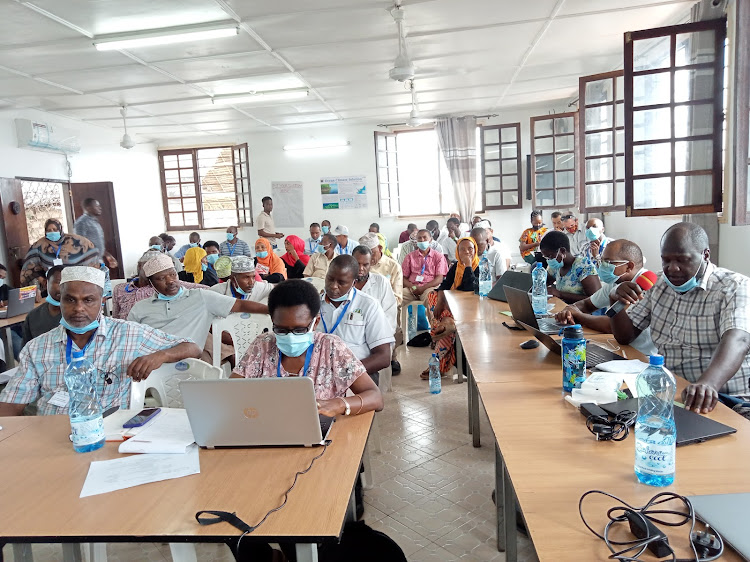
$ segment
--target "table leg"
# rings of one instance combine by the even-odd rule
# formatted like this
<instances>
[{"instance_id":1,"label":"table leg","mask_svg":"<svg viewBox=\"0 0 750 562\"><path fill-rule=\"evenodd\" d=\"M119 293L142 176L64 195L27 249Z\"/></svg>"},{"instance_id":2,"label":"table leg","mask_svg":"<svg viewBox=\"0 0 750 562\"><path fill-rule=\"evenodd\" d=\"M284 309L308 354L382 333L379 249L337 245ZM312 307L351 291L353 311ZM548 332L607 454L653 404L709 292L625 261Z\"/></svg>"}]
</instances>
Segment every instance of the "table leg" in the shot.
<instances>
[{"instance_id":1,"label":"table leg","mask_svg":"<svg viewBox=\"0 0 750 562\"><path fill-rule=\"evenodd\" d=\"M317 544L313 543L299 543L295 545L296 550L297 562L318 562L318 553Z\"/></svg>"},{"instance_id":2,"label":"table leg","mask_svg":"<svg viewBox=\"0 0 750 562\"><path fill-rule=\"evenodd\" d=\"M463 383L464 374L465 372L463 362L464 361L463 354L463 350L460 338L456 333L455 343L456 347L456 358L457 378L456 382L459 384Z\"/></svg>"},{"instance_id":3,"label":"table leg","mask_svg":"<svg viewBox=\"0 0 750 562\"><path fill-rule=\"evenodd\" d=\"M349 504L347 508L346 517L347 522L357 522L356 502L355 491L356 486L352 490L350 497Z\"/></svg>"},{"instance_id":4,"label":"table leg","mask_svg":"<svg viewBox=\"0 0 750 562\"><path fill-rule=\"evenodd\" d=\"M14 562L33 562L32 545L25 543L20 544L16 543L12 545L13 547L13 556Z\"/></svg>"},{"instance_id":5,"label":"table leg","mask_svg":"<svg viewBox=\"0 0 750 562\"><path fill-rule=\"evenodd\" d=\"M16 365L13 351L11 326L6 326L5 331L6 338L5 345L6 365L7 369L13 369Z\"/></svg>"},{"instance_id":6,"label":"table leg","mask_svg":"<svg viewBox=\"0 0 750 562\"><path fill-rule=\"evenodd\" d=\"M504 462L499 447L496 441L495 446L495 484L496 524L497 551L505 552L506 548L506 540L504 522L504 495L503 490L504 482L503 478L504 468Z\"/></svg>"},{"instance_id":7,"label":"table leg","mask_svg":"<svg viewBox=\"0 0 750 562\"><path fill-rule=\"evenodd\" d=\"M470 435L473 431L472 420L472 400L473 398L471 380L471 374L470 367L467 365L464 372L466 376L467 386L467 393L468 415L468 429Z\"/></svg>"},{"instance_id":8,"label":"table leg","mask_svg":"<svg viewBox=\"0 0 750 562\"><path fill-rule=\"evenodd\" d=\"M473 447L481 447L480 440L479 413L479 404L478 387L471 371L469 371L471 374L468 380L468 384L470 388L471 398L471 421L470 419Z\"/></svg>"},{"instance_id":9,"label":"table leg","mask_svg":"<svg viewBox=\"0 0 750 562\"><path fill-rule=\"evenodd\" d=\"M503 503L504 517L506 562L517 562L517 542L516 519L516 508L515 495L510 477L506 466L503 461Z\"/></svg>"},{"instance_id":10,"label":"table leg","mask_svg":"<svg viewBox=\"0 0 750 562\"><path fill-rule=\"evenodd\" d=\"M82 562L81 543L62 543L63 557L63 562Z\"/></svg>"}]
</instances>

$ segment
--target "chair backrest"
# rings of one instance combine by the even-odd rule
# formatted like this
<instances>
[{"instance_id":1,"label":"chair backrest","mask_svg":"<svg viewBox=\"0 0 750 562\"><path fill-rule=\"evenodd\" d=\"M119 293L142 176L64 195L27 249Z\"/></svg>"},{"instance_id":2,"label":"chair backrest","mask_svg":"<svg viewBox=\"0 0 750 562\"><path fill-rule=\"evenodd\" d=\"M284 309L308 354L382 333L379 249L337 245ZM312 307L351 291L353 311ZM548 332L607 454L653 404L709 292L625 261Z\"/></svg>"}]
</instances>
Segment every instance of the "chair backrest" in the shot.
<instances>
[{"instance_id":1,"label":"chair backrest","mask_svg":"<svg viewBox=\"0 0 750 562\"><path fill-rule=\"evenodd\" d=\"M304 280L310 283L319 291L320 291L324 290L325 286L325 280L318 277L305 277Z\"/></svg>"},{"instance_id":2,"label":"chair backrest","mask_svg":"<svg viewBox=\"0 0 750 562\"><path fill-rule=\"evenodd\" d=\"M143 396L146 390L151 389L153 397L159 402L162 407L177 408L184 408L179 388L179 382L186 380L209 380L221 378L221 369L198 359L189 358L176 363L166 363L151 373L143 382ZM135 383L131 388L131 393L135 387L141 383ZM131 407L134 403L134 396L131 395Z\"/></svg>"},{"instance_id":3,"label":"chair backrest","mask_svg":"<svg viewBox=\"0 0 750 562\"><path fill-rule=\"evenodd\" d=\"M221 367L221 333L227 331L232 338L234 349L235 365L237 365L250 345L256 337L266 331L270 331L272 327L270 316L263 314L233 313L225 318L215 320L212 324L213 345L212 354L212 362L214 367Z\"/></svg>"}]
</instances>

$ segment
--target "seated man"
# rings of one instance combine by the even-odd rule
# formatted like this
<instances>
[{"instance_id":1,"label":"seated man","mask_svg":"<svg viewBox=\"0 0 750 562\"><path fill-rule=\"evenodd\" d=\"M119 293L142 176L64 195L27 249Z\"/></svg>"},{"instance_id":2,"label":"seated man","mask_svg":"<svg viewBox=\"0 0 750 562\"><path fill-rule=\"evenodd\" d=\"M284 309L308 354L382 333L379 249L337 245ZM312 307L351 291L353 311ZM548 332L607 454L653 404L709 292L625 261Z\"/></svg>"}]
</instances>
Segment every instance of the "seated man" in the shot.
<instances>
[{"instance_id":1,"label":"seated man","mask_svg":"<svg viewBox=\"0 0 750 562\"><path fill-rule=\"evenodd\" d=\"M393 331L380 305L371 297L357 290L354 284L359 271L358 261L353 256L337 256L331 263L325 279L325 292L321 300L321 318L317 325L316 330L339 336L362 363L377 385L379 381L379 370L385 368L390 364L391 354L390 346L394 342Z\"/></svg>"},{"instance_id":2,"label":"seated man","mask_svg":"<svg viewBox=\"0 0 750 562\"><path fill-rule=\"evenodd\" d=\"M569 240L570 249L573 255L578 255L586 241L585 235L578 229L578 219L571 213L562 216L562 220L566 235L568 236Z\"/></svg>"},{"instance_id":3,"label":"seated man","mask_svg":"<svg viewBox=\"0 0 750 562\"><path fill-rule=\"evenodd\" d=\"M388 281L385 277L377 273L371 272L371 263L372 251L364 245L359 245L354 248L352 255L357 261L359 265L358 275L355 279L355 286L359 291L372 297L375 301L379 303L389 322L394 333L395 333L397 325L397 313L398 309L395 297Z\"/></svg>"},{"instance_id":4,"label":"seated man","mask_svg":"<svg viewBox=\"0 0 750 562\"><path fill-rule=\"evenodd\" d=\"M447 220L446 226L437 240L443 249L449 263L453 263L455 260L455 254L458 240L461 236L460 227L460 219L452 217Z\"/></svg>"},{"instance_id":5,"label":"seated man","mask_svg":"<svg viewBox=\"0 0 750 562\"><path fill-rule=\"evenodd\" d=\"M354 241L349 239L349 228L343 225L339 225L333 230L333 234L337 240L337 244L335 249L336 255L350 255L356 244Z\"/></svg>"},{"instance_id":6,"label":"seated man","mask_svg":"<svg viewBox=\"0 0 750 562\"><path fill-rule=\"evenodd\" d=\"M175 252L174 257L182 261L187 250L193 247L202 247L200 243L200 234L197 232L192 232L189 236L189 243L182 246Z\"/></svg>"},{"instance_id":7,"label":"seated man","mask_svg":"<svg viewBox=\"0 0 750 562\"><path fill-rule=\"evenodd\" d=\"M494 234L490 221L486 219L478 223L477 227L485 228L488 247L487 250L487 258L490 265L490 272L493 285L510 267L511 257L510 251L504 243L499 240Z\"/></svg>"},{"instance_id":8,"label":"seated man","mask_svg":"<svg viewBox=\"0 0 750 562\"><path fill-rule=\"evenodd\" d=\"M251 301L266 304L268 296L275 286L265 281L255 279L255 267L254 260L245 256L236 256L231 259L231 273L228 281L212 286L211 290L223 295L238 299Z\"/></svg>"},{"instance_id":9,"label":"seated man","mask_svg":"<svg viewBox=\"0 0 750 562\"><path fill-rule=\"evenodd\" d=\"M647 327L651 327L651 336L668 369L692 383L681 394L686 408L702 413L708 413L716 406L719 391L746 401L750 395L750 279L740 274L718 267L711 263L708 236L699 225L684 222L675 224L666 231L661 241L662 274L651 290L643 292L634 282L622 282L616 289L616 295L622 303L633 305L611 318L612 332L620 343L629 344Z\"/></svg>"},{"instance_id":10,"label":"seated man","mask_svg":"<svg viewBox=\"0 0 750 562\"><path fill-rule=\"evenodd\" d=\"M65 266L57 265L49 269L46 274L47 280L47 293L46 302L38 306L30 312L28 314L22 326L23 340L24 347L30 340L50 331L60 325L61 312L60 309L60 287L61 273Z\"/></svg>"},{"instance_id":11,"label":"seated man","mask_svg":"<svg viewBox=\"0 0 750 562\"><path fill-rule=\"evenodd\" d=\"M417 225L413 223L409 223L406 229L400 233L399 238L399 244L402 244L410 240L412 234L415 234L418 229Z\"/></svg>"},{"instance_id":12,"label":"seated man","mask_svg":"<svg viewBox=\"0 0 750 562\"><path fill-rule=\"evenodd\" d=\"M399 264L403 267L403 263L407 256L411 253L418 250L418 242L417 238L421 231L417 229L411 233L409 240L402 245L398 259ZM445 254L442 247L435 239L433 239L429 229L425 229L430 235L429 247L441 254Z\"/></svg>"},{"instance_id":13,"label":"seated man","mask_svg":"<svg viewBox=\"0 0 750 562\"><path fill-rule=\"evenodd\" d=\"M305 242L305 248L304 253L310 256L314 255L318 246L322 240L322 233L320 224L315 222L310 225L309 230L310 236Z\"/></svg>"},{"instance_id":14,"label":"seated man","mask_svg":"<svg viewBox=\"0 0 750 562\"><path fill-rule=\"evenodd\" d=\"M614 240L604 235L605 229L602 220L595 218L587 220L586 227L585 236L587 240L583 245L580 253L598 267L601 257L609 243Z\"/></svg>"},{"instance_id":15,"label":"seated man","mask_svg":"<svg viewBox=\"0 0 750 562\"><path fill-rule=\"evenodd\" d=\"M554 211L550 216L554 230L561 232L565 231L562 220L562 213L559 211Z\"/></svg>"},{"instance_id":16,"label":"seated man","mask_svg":"<svg viewBox=\"0 0 750 562\"><path fill-rule=\"evenodd\" d=\"M102 411L118 406L129 408L131 380L140 381L163 364L200 356L200 350L196 344L186 339L173 336L147 326L110 318L103 315L101 306L105 276L100 270L83 266L69 266L61 272L61 319L58 327L32 340L21 352L18 370L0 396L0 416L21 415L26 405L38 399L38 413L42 415L67 414L67 389L63 377L71 353L83 352L97 370L96 384L99 394Z\"/></svg>"},{"instance_id":17,"label":"seated man","mask_svg":"<svg viewBox=\"0 0 750 562\"><path fill-rule=\"evenodd\" d=\"M418 249L408 254L402 263L403 279L403 306L408 306L411 302L420 301L428 309L428 318L430 314L427 299L430 292L434 291L441 283L448 270L447 262L441 251L436 250L430 246L431 238L430 232L424 229L418 232L417 237Z\"/></svg>"},{"instance_id":18,"label":"seated man","mask_svg":"<svg viewBox=\"0 0 750 562\"><path fill-rule=\"evenodd\" d=\"M608 307L616 300L610 295L619 283L634 281L646 270L643 266L643 256L639 247L634 243L624 239L613 241L606 247L598 270L598 274L602 284L602 288L589 297L566 307L556 315L557 321L562 323L577 324L605 333L609 333L611 329L609 317L602 315L592 315L599 309ZM646 328L630 345L647 356L658 352L652 342L650 335L650 329Z\"/></svg>"},{"instance_id":19,"label":"seated man","mask_svg":"<svg viewBox=\"0 0 750 562\"><path fill-rule=\"evenodd\" d=\"M128 316L128 320L145 324L177 336L185 337L200 344L204 344L204 359L209 359L212 342L207 341L212 322L217 318L227 317L230 313L241 312L267 314L268 310L266 305L250 301L240 300L215 293L209 290L185 289L181 286L176 273L168 256L160 255L143 264L143 271L156 292L154 297L142 300L134 305Z\"/></svg>"},{"instance_id":20,"label":"seated man","mask_svg":"<svg viewBox=\"0 0 750 562\"><path fill-rule=\"evenodd\" d=\"M303 273L304 277L316 277L324 280L330 263L335 256L336 249L338 242L334 235L329 233L322 236L322 240L317 247L316 252L310 259Z\"/></svg>"}]
</instances>

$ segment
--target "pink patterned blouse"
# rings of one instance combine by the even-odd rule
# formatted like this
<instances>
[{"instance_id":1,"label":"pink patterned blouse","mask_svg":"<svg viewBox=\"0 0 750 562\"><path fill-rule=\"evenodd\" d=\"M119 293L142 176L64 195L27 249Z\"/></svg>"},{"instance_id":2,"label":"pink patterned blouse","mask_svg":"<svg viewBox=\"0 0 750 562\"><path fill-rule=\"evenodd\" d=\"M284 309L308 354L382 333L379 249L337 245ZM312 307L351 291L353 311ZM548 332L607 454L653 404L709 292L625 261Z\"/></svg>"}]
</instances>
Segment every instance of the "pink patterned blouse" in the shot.
<instances>
[{"instance_id":1,"label":"pink patterned blouse","mask_svg":"<svg viewBox=\"0 0 750 562\"><path fill-rule=\"evenodd\" d=\"M317 399L330 399L344 396L347 390L359 376L366 375L366 369L338 336L315 331L313 351L307 376L312 379ZM275 334L269 332L259 335L250 346L234 372L247 378L276 377L279 358L279 351L276 345ZM300 375L286 372L282 366L279 373L284 377Z\"/></svg>"}]
</instances>

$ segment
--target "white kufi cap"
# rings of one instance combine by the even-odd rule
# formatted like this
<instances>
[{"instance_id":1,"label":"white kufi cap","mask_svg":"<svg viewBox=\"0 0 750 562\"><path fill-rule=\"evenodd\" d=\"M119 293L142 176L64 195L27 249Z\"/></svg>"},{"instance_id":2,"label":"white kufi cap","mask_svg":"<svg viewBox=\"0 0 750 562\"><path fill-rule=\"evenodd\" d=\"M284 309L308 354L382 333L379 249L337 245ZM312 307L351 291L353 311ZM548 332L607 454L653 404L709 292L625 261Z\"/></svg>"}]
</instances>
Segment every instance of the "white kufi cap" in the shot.
<instances>
[{"instance_id":1,"label":"white kufi cap","mask_svg":"<svg viewBox=\"0 0 750 562\"><path fill-rule=\"evenodd\" d=\"M147 261L143 266L143 270L146 277L150 277L158 273L167 269L174 268L174 263L172 259L169 255L161 253Z\"/></svg>"},{"instance_id":2,"label":"white kufi cap","mask_svg":"<svg viewBox=\"0 0 750 562\"><path fill-rule=\"evenodd\" d=\"M90 283L104 289L105 279L105 273L99 269L87 266L68 266L63 269L61 273L61 284L73 281L81 281Z\"/></svg>"}]
</instances>

